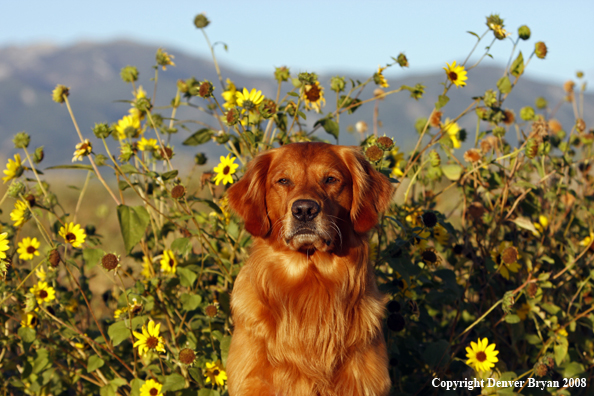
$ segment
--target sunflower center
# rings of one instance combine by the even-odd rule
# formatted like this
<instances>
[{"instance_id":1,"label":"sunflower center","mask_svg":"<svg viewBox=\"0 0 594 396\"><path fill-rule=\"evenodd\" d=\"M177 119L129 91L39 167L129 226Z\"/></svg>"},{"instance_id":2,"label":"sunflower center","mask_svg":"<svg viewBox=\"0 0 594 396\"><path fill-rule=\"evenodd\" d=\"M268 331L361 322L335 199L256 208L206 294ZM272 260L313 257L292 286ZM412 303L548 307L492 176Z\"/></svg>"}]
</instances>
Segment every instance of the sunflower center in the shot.
<instances>
[{"instance_id":1,"label":"sunflower center","mask_svg":"<svg viewBox=\"0 0 594 396\"><path fill-rule=\"evenodd\" d=\"M36 249L36 248L32 246L28 246L27 249L27 253L31 254L35 253Z\"/></svg>"},{"instance_id":2,"label":"sunflower center","mask_svg":"<svg viewBox=\"0 0 594 396\"><path fill-rule=\"evenodd\" d=\"M76 240L76 235L73 233L71 232L67 234L65 238L67 242L72 242Z\"/></svg>"},{"instance_id":3,"label":"sunflower center","mask_svg":"<svg viewBox=\"0 0 594 396\"><path fill-rule=\"evenodd\" d=\"M223 174L228 175L230 171L230 167L228 166L226 166L223 170Z\"/></svg>"},{"instance_id":4,"label":"sunflower center","mask_svg":"<svg viewBox=\"0 0 594 396\"><path fill-rule=\"evenodd\" d=\"M39 297L43 299L44 299L49 296L48 295L48 294L46 290L40 290L39 293Z\"/></svg>"},{"instance_id":5,"label":"sunflower center","mask_svg":"<svg viewBox=\"0 0 594 396\"><path fill-rule=\"evenodd\" d=\"M320 98L321 96L319 87L315 85L312 85L309 90L306 91L305 95L310 102L317 102Z\"/></svg>"},{"instance_id":6,"label":"sunflower center","mask_svg":"<svg viewBox=\"0 0 594 396\"><path fill-rule=\"evenodd\" d=\"M169 260L169 264L172 268L174 266L175 262L175 260L171 259Z\"/></svg>"},{"instance_id":7,"label":"sunflower center","mask_svg":"<svg viewBox=\"0 0 594 396\"><path fill-rule=\"evenodd\" d=\"M151 388L149 392L149 393L151 396L155 396L158 395L159 391L159 390L155 388Z\"/></svg>"},{"instance_id":8,"label":"sunflower center","mask_svg":"<svg viewBox=\"0 0 594 396\"><path fill-rule=\"evenodd\" d=\"M221 372L217 369L216 368L213 372L214 377L215 376L218 376L220 373Z\"/></svg>"},{"instance_id":9,"label":"sunflower center","mask_svg":"<svg viewBox=\"0 0 594 396\"><path fill-rule=\"evenodd\" d=\"M244 100L243 103L243 108L249 111L255 108L255 103L253 101L249 100Z\"/></svg>"},{"instance_id":10,"label":"sunflower center","mask_svg":"<svg viewBox=\"0 0 594 396\"><path fill-rule=\"evenodd\" d=\"M458 75L454 71L450 71L448 74L450 80L452 81L456 81L458 79Z\"/></svg>"},{"instance_id":11,"label":"sunflower center","mask_svg":"<svg viewBox=\"0 0 594 396\"><path fill-rule=\"evenodd\" d=\"M146 344L149 348L153 349L157 347L159 341L156 337L152 336L146 340Z\"/></svg>"},{"instance_id":12,"label":"sunflower center","mask_svg":"<svg viewBox=\"0 0 594 396\"><path fill-rule=\"evenodd\" d=\"M486 361L487 357L484 351L479 351L476 355L476 359L480 362L482 362Z\"/></svg>"}]
</instances>

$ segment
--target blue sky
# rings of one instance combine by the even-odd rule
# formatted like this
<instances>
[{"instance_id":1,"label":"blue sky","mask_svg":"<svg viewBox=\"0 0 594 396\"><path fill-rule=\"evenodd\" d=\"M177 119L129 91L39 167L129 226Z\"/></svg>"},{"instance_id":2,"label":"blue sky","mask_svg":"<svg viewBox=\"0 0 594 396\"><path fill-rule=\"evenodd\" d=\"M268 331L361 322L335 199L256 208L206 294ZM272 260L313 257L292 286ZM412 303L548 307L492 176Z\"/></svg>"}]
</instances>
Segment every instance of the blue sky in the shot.
<instances>
[{"instance_id":1,"label":"blue sky","mask_svg":"<svg viewBox=\"0 0 594 396\"><path fill-rule=\"evenodd\" d=\"M447 61L462 61L475 43L475 38L466 32L470 30L480 34L485 31L485 16L497 12L505 21L505 28L516 36L519 25L527 24L532 30L532 39L520 45L525 57L533 51L535 41L544 41L550 49L546 60L533 59L527 71L527 75L560 83L575 76L577 70L585 71L587 78L594 75L594 53L590 45L594 32L594 1L542 1L523 0L490 2L477 0L455 1L438 0L426 1L357 1L351 0L333 1L262 1L133 1L29 0L4 2L0 27L0 46L35 44L43 41L65 46L80 41L103 41L125 38L165 47L171 54L181 50L190 54L209 56L203 36L193 25L193 16L204 11L212 22L207 31L212 42L224 42L229 46L226 53L222 45L215 47L221 63L246 72L271 73L275 66L287 65L294 71L373 73L379 64L383 65L403 51L408 57L411 67L405 71L395 68L386 73L388 77L441 70ZM494 60L487 59L487 64L506 64L513 44L509 41L497 42L493 52ZM489 42L478 47L479 54Z\"/></svg>"}]
</instances>

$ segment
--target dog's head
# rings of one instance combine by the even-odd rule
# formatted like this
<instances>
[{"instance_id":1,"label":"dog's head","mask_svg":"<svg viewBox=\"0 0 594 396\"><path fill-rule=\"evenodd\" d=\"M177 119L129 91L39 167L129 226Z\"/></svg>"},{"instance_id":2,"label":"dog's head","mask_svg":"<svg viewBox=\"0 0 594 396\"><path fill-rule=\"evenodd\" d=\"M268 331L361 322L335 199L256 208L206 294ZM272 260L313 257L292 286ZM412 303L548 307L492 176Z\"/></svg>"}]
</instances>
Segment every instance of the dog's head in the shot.
<instances>
[{"instance_id":1,"label":"dog's head","mask_svg":"<svg viewBox=\"0 0 594 396\"><path fill-rule=\"evenodd\" d=\"M364 234L377 224L379 214L388 207L393 190L388 178L375 170L355 147L339 146L322 143L295 143L260 154L250 163L244 176L228 190L230 206L245 220L245 228L254 236L281 241L292 250L312 250L329 251L348 232Z\"/></svg>"}]
</instances>

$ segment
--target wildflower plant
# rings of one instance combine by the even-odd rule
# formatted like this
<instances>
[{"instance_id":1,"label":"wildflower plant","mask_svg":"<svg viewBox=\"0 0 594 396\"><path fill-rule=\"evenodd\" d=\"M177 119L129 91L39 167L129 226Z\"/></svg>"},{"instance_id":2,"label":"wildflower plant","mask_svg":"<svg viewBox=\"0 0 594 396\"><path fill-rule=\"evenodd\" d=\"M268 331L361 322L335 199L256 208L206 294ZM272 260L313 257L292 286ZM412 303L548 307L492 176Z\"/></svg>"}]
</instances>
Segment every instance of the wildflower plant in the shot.
<instances>
[{"instance_id":1,"label":"wildflower plant","mask_svg":"<svg viewBox=\"0 0 594 396\"><path fill-rule=\"evenodd\" d=\"M357 131L362 151L375 168L392 178L398 198L371 233L370 254L381 290L388 298L385 329L394 394L442 394L430 385L433 378L459 380L470 377L514 380L537 376L553 378L591 378L594 359L594 272L593 150L594 134L584 120L584 75L576 75L580 83L564 85L566 99L557 105L540 98L514 110L505 103L531 61L545 59L548 51L545 42L532 43L530 28L521 25L516 36L499 15L489 15L483 34L471 33L477 42L464 61L441 60L443 86L433 108L410 128L419 134L413 151L402 151L395 131L379 122L383 98L402 94L414 101L425 95L425 85L403 86L383 74L394 66L415 68L402 52L389 63L372 70L363 82L336 75L327 81L310 72L297 74L286 67L275 68L276 93L268 96L261 87L240 87L222 74L207 33L210 22L203 14L193 20L212 53L218 80L213 82L191 76L179 81L169 106L154 106L160 91L159 75L175 67L174 56L160 47L155 56L152 97L141 87L139 69L129 64L119 74L131 91L130 108L116 119L79 128L74 110L77 88L58 85L51 94L58 110L72 117L74 157L64 167L83 173L86 179L69 208L62 194L44 178L52 169L40 169L45 148L33 148L36 138L21 132L14 138L16 152L3 167L4 194L0 201L0 296L1 300L0 391L4 394L76 394L127 395L194 394L216 396L227 394L226 360L234 329L228 299L251 242L249 234L229 210L225 190L244 173L246 164L262 151L288 143L321 140L339 142L346 129ZM185 137L183 144L194 148L213 141L227 151L218 162L206 162L213 155L196 153L196 170L185 176L178 164L171 134L190 130L195 122L177 118L181 105L204 111L211 118ZM465 88L473 83L473 69L488 57L492 47L511 43L510 61L501 78L480 97L464 97ZM84 211L91 182L105 191L99 210L112 211L117 221L94 225ZM352 114L363 106L373 106L375 118L345 125L344 113ZM576 120L565 126L553 118L557 106L572 106ZM465 110L457 114L450 109L450 94L454 86ZM107 243L115 233L122 243L117 249ZM517 388L513 392L537 395L535 389ZM476 129L465 131L463 120L472 120ZM485 48L475 64L467 62L481 48ZM519 138L516 146L507 139L514 131ZM98 278L110 285L99 293Z\"/></svg>"}]
</instances>

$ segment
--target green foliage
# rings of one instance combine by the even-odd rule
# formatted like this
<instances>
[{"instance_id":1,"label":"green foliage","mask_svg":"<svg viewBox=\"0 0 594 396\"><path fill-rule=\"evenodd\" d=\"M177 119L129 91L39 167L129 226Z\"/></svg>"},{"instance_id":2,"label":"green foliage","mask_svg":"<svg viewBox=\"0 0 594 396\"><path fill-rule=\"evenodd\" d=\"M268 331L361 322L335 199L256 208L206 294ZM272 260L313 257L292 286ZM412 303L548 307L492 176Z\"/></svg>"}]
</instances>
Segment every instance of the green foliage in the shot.
<instances>
[{"instance_id":1,"label":"green foliage","mask_svg":"<svg viewBox=\"0 0 594 396\"><path fill-rule=\"evenodd\" d=\"M412 153L402 153L377 118L346 126L341 114L353 114L360 106L374 106L379 115L384 96L402 94L415 100L426 93L422 83L390 90L381 67L362 82L339 77L319 82L317 73L292 74L287 67L276 68L277 98L267 98L255 87L238 87L223 78L214 57L219 80L216 84L190 77L177 83L178 93L170 100L169 115L160 115L139 82L138 68L129 65L121 71L122 80L134 87L129 113L113 125L95 124L90 142L77 130L76 149L84 163L53 166L88 174L84 185L69 189L76 196L70 208L35 166L43 159L43 147L28 154L29 135L19 134L14 142L20 153L8 162L4 174L10 185L0 204L3 215L0 237L0 292L3 310L0 345L1 394L141 394L142 387L156 380L169 395L226 396L228 387L222 377L208 384L205 378L224 373L233 333L229 294L252 243L240 220L230 213L225 191L258 153L277 146L296 142L340 139L341 130L358 131L361 145L376 168L396 181L397 199L370 235L370 249L380 289L389 300L384 328L394 394L412 395L447 394L446 390L430 386L434 377L447 381L468 378L505 380L528 379L591 378L594 359L594 270L594 221L593 132L585 127L582 98L566 83L567 103L575 109L574 125L558 125L545 97L514 110L502 107L533 57L544 58L547 48L540 42L526 59L518 47L531 37L527 26L521 26L504 75L480 97L464 98L466 72L474 67L463 63L446 71L442 92L434 98L435 108L412 125L420 137ZM166 140L172 132L195 130L194 120L178 120L175 113L180 106L191 106L212 116L210 122L198 121L202 128L184 138L184 146L199 146L212 141L229 151L219 164L185 174L175 166L175 150ZM485 338L496 347L498 362L483 373L468 365L467 348ZM491 32L494 37L480 59L490 56L490 47L509 37L500 15L490 15L483 35L469 32L480 42ZM159 48L154 64L155 93L159 74L174 66L173 57ZM85 206L89 183L97 181L105 190L99 208ZM544 394L540 389L508 387L482 389L484 394ZM119 224L82 222L86 212L115 213ZM77 100L62 85L52 95L59 104ZM447 113L449 100L466 101L460 114ZM110 136L120 142L120 151L113 156L104 140ZM209 20L200 14L193 22L205 35ZM477 126L473 135L457 124L468 119ZM408 59L401 53L390 66L408 67ZM196 165L206 165L206 155L196 154ZM520 137L516 148L505 139ZM555 388L548 393L567 394ZM453 87L462 95L450 95Z\"/></svg>"}]
</instances>

